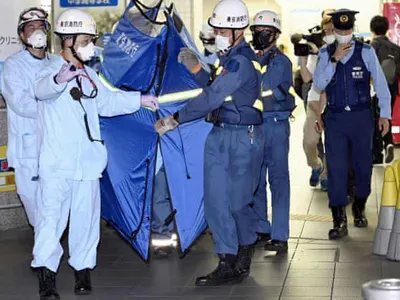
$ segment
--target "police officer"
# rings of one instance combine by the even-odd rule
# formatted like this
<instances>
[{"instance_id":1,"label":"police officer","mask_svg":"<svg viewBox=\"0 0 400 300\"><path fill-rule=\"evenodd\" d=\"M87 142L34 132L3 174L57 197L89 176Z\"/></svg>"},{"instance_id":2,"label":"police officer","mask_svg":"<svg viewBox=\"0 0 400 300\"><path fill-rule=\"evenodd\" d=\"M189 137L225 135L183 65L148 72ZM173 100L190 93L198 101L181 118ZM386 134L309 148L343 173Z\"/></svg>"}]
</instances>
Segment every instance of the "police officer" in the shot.
<instances>
[{"instance_id":1,"label":"police officer","mask_svg":"<svg viewBox=\"0 0 400 300\"><path fill-rule=\"evenodd\" d=\"M251 27L254 49L259 50L261 67L267 67L262 76L262 86L264 109L263 118L265 139L264 156L259 187L255 196L255 210L259 216L258 232L264 234L271 234L271 239L265 245L265 249L270 251L287 252L287 242L289 235L289 217L290 195L289 168L288 162L290 129L289 118L295 106L295 101L289 90L293 84L292 65L289 59L276 47L276 42L281 32L281 24L279 16L274 12L269 10L265 10L258 13L254 19L254 23ZM271 226L267 216L266 181L267 170L272 198L273 221Z\"/></svg>"},{"instance_id":2,"label":"police officer","mask_svg":"<svg viewBox=\"0 0 400 300\"><path fill-rule=\"evenodd\" d=\"M334 227L329 232L329 239L335 239L340 238L348 234L345 208L348 203L347 194L347 184L348 156L351 155L355 176L355 197L352 207L355 227L366 227L368 222L365 216L365 205L371 190L372 160L372 141L374 126L371 107L370 84L371 77L379 99L380 113L379 127L383 136L388 132L389 120L391 116L390 95L385 78L374 50L368 45L355 40L353 36L353 29L357 12L346 9L342 9L335 12L330 13L335 29L336 42L322 49L314 76L314 83L319 90L325 90L327 95L327 103L325 119L326 133L326 150L329 167L328 174L329 180L328 187L329 205L332 211ZM351 154L349 150L350 144Z\"/></svg>"},{"instance_id":3,"label":"police officer","mask_svg":"<svg viewBox=\"0 0 400 300\"><path fill-rule=\"evenodd\" d=\"M215 80L197 97L192 100L182 109L173 115L159 120L155 125L158 132L162 134L177 127L178 125L202 118L211 113L207 119L215 123L205 143L204 181L204 207L206 219L213 234L216 252L219 256L219 263L216 269L208 275L197 278L196 285L205 286L238 283L249 274L253 245L257 238L255 229L257 219L251 206L254 193L258 184L264 143L262 127L262 104L259 99L261 83L261 78L256 56L244 39L244 31L249 22L247 6L241 0L222 0L217 4L209 21L216 35L216 45L220 53L221 68L218 68ZM183 49L178 58L196 77L205 87L210 76L202 69L196 56L187 49Z\"/></svg>"}]
</instances>

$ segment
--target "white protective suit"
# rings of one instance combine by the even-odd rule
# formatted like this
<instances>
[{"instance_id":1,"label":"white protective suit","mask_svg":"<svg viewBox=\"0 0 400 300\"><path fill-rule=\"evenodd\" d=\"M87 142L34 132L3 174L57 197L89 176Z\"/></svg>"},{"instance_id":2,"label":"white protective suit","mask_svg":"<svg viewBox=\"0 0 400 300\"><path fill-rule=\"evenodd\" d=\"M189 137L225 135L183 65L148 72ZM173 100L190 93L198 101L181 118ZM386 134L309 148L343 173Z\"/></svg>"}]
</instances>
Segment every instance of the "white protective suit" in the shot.
<instances>
[{"instance_id":1,"label":"white protective suit","mask_svg":"<svg viewBox=\"0 0 400 300\"><path fill-rule=\"evenodd\" d=\"M35 227L36 201L38 184L37 177L38 173L37 130L37 124L38 106L34 91L34 85L35 77L42 67L51 60L57 59L55 56L48 54L45 59L40 59L32 56L28 50L24 49L11 56L5 61L1 79L2 92L7 104L8 132L8 138L7 157L9 166L14 168L17 190L17 192L23 204L30 224Z\"/></svg>"},{"instance_id":2,"label":"white protective suit","mask_svg":"<svg viewBox=\"0 0 400 300\"><path fill-rule=\"evenodd\" d=\"M34 259L31 267L45 267L56 273L63 251L60 240L69 219L70 222L69 231L69 264L77 271L88 268L93 269L96 264L96 255L100 232L100 200L99 179L107 163L107 153L106 148L101 142L91 142L88 137L83 118L84 112L78 101L73 100L70 94L71 88L78 87L75 79L61 85L55 84L54 77L66 61L61 57L56 61L50 64L38 74L35 86L35 92L39 102L39 130L42 135L41 144L39 150L39 171L41 194L38 204L37 225L35 229L35 245L33 251ZM82 99L82 103L87 113L91 135L95 139L101 139L100 132L99 116L114 116L136 112L140 107L140 93L134 92L111 91L101 82L95 71L85 66L88 75L94 82L98 89L98 96L94 99ZM83 93L89 94L93 88L88 79L82 78Z\"/></svg>"}]
</instances>

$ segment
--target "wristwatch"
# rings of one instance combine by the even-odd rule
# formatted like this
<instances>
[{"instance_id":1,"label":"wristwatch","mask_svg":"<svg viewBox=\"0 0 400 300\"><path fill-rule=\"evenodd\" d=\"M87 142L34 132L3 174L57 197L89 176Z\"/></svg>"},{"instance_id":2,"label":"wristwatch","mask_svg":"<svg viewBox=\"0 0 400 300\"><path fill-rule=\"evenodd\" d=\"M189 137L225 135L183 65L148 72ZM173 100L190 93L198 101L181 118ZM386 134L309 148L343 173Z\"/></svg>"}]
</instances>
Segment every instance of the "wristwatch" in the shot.
<instances>
[{"instance_id":1,"label":"wristwatch","mask_svg":"<svg viewBox=\"0 0 400 300\"><path fill-rule=\"evenodd\" d=\"M330 59L331 62L333 63L337 63L337 61L335 57L333 55Z\"/></svg>"}]
</instances>

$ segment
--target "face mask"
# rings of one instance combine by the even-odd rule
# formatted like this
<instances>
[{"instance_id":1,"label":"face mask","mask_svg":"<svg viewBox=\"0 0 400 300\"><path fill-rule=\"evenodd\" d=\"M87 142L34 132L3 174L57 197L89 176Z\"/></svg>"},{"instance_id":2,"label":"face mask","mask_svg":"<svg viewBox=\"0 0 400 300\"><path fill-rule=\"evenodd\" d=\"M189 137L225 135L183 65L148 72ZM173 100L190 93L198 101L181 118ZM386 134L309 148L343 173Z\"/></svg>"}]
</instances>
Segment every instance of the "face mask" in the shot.
<instances>
[{"instance_id":1,"label":"face mask","mask_svg":"<svg viewBox=\"0 0 400 300\"><path fill-rule=\"evenodd\" d=\"M335 33L336 40L337 40L339 44L345 44L349 43L352 39L353 35L352 34L343 36L341 35L339 35Z\"/></svg>"},{"instance_id":2,"label":"face mask","mask_svg":"<svg viewBox=\"0 0 400 300\"><path fill-rule=\"evenodd\" d=\"M255 50L263 50L268 48L274 43L276 39L274 38L273 37L271 41L271 36L273 36L273 33L269 31L257 31L253 32L253 43Z\"/></svg>"},{"instance_id":3,"label":"face mask","mask_svg":"<svg viewBox=\"0 0 400 300\"><path fill-rule=\"evenodd\" d=\"M31 36L27 39L27 43L32 46L32 48L36 49L40 49L46 47L47 45L47 37L45 33L41 30L37 29L39 30L35 30Z\"/></svg>"},{"instance_id":4,"label":"face mask","mask_svg":"<svg viewBox=\"0 0 400 300\"><path fill-rule=\"evenodd\" d=\"M218 50L215 44L213 45L204 45L205 49L210 53L212 54L218 51Z\"/></svg>"},{"instance_id":5,"label":"face mask","mask_svg":"<svg viewBox=\"0 0 400 300\"><path fill-rule=\"evenodd\" d=\"M219 51L224 52L228 51L231 47L230 39L229 37L225 37L218 35L216 35L215 40L215 45L216 47Z\"/></svg>"},{"instance_id":6,"label":"face mask","mask_svg":"<svg viewBox=\"0 0 400 300\"><path fill-rule=\"evenodd\" d=\"M95 54L95 47L93 43L93 41L86 46L85 47L79 46L76 52L79 56L82 61L85 62L90 60Z\"/></svg>"},{"instance_id":7,"label":"face mask","mask_svg":"<svg viewBox=\"0 0 400 300\"><path fill-rule=\"evenodd\" d=\"M336 37L333 33L333 35L328 35L323 37L323 41L327 44L329 45L330 44L334 43L336 39Z\"/></svg>"}]
</instances>

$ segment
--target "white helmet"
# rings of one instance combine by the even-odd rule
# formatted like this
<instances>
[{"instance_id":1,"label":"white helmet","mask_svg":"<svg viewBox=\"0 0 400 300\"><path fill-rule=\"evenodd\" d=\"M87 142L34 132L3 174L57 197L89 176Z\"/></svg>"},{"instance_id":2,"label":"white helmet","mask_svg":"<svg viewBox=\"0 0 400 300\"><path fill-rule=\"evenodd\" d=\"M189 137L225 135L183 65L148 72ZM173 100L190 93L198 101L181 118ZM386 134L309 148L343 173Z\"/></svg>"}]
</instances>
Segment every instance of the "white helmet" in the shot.
<instances>
[{"instance_id":1,"label":"white helmet","mask_svg":"<svg viewBox=\"0 0 400 300\"><path fill-rule=\"evenodd\" d=\"M40 8L36 7L32 7L25 10L19 15L18 26L18 33L21 32L25 24L34 21L43 21L45 24L46 31L50 29L50 24L48 20L48 15L46 11Z\"/></svg>"},{"instance_id":2,"label":"white helmet","mask_svg":"<svg viewBox=\"0 0 400 300\"><path fill-rule=\"evenodd\" d=\"M59 35L71 35L84 34L96 36L97 34L97 28L96 23L92 17L87 13L81 10L77 9L68 9L61 14L58 18L56 22L54 32Z\"/></svg>"},{"instance_id":3,"label":"white helmet","mask_svg":"<svg viewBox=\"0 0 400 300\"><path fill-rule=\"evenodd\" d=\"M279 16L276 12L269 10L265 10L256 14L253 25L250 27L259 26L267 26L272 27L276 29L280 32L281 32L281 21Z\"/></svg>"},{"instance_id":4,"label":"white helmet","mask_svg":"<svg viewBox=\"0 0 400 300\"><path fill-rule=\"evenodd\" d=\"M240 0L221 0L215 7L213 11L212 17L208 21L211 26L215 28L224 28L241 29L245 29L249 24L249 15L248 10L245 4Z\"/></svg>"},{"instance_id":5,"label":"white helmet","mask_svg":"<svg viewBox=\"0 0 400 300\"><path fill-rule=\"evenodd\" d=\"M202 29L200 32L200 39L210 39L215 38L214 29L207 23L205 24L203 24Z\"/></svg>"}]
</instances>

